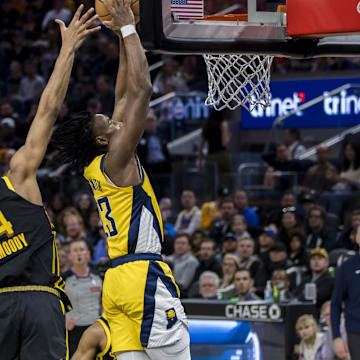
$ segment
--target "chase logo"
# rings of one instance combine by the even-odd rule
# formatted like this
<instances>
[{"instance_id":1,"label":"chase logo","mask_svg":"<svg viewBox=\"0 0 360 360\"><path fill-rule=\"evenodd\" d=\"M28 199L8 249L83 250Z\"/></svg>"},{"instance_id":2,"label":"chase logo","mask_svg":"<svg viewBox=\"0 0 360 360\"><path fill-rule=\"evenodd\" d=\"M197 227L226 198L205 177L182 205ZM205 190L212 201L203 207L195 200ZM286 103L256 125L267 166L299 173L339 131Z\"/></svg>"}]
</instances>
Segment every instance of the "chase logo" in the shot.
<instances>
[{"instance_id":1,"label":"chase logo","mask_svg":"<svg viewBox=\"0 0 360 360\"><path fill-rule=\"evenodd\" d=\"M171 308L165 311L167 320L167 329L170 329L177 321L177 316L174 308Z\"/></svg>"}]
</instances>

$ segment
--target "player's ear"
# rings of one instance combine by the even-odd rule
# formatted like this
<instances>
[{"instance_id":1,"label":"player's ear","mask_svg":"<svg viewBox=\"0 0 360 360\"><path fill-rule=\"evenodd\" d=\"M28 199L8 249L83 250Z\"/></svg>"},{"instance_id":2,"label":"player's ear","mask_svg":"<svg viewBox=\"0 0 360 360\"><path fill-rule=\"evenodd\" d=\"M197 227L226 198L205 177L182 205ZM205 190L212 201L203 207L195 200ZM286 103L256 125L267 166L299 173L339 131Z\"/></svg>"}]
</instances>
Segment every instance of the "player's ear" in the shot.
<instances>
[{"instance_id":1,"label":"player's ear","mask_svg":"<svg viewBox=\"0 0 360 360\"><path fill-rule=\"evenodd\" d=\"M102 136L97 136L95 139L96 145L99 147L103 147L108 145L108 139L106 137Z\"/></svg>"}]
</instances>

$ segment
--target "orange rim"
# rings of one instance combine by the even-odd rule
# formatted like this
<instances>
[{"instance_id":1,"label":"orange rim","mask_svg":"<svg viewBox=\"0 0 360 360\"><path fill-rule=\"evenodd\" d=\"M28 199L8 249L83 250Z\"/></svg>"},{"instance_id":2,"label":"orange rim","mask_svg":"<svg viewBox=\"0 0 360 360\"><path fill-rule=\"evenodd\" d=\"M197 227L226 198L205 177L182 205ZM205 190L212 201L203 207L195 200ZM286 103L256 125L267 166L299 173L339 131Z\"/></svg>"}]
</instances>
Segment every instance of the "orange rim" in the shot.
<instances>
[{"instance_id":1,"label":"orange rim","mask_svg":"<svg viewBox=\"0 0 360 360\"><path fill-rule=\"evenodd\" d=\"M248 20L248 15L246 14L227 14L225 15L205 15L202 20L213 21L240 21L247 22Z\"/></svg>"}]
</instances>

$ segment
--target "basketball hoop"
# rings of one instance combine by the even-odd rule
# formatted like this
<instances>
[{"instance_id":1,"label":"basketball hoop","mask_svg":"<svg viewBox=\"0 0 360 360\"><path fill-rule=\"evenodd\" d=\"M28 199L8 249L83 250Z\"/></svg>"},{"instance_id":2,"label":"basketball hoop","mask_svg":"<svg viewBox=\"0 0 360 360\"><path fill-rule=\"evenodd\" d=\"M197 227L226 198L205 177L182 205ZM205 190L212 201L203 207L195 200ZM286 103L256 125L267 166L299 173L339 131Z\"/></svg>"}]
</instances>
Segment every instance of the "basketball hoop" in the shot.
<instances>
[{"instance_id":1,"label":"basketball hoop","mask_svg":"<svg viewBox=\"0 0 360 360\"><path fill-rule=\"evenodd\" d=\"M270 106L270 72L273 56L263 55L214 54L204 54L203 56L207 66L208 82L208 96L205 102L206 105L211 105L217 110L221 110L225 108L232 110L240 106L251 112L258 104L263 108Z\"/></svg>"}]
</instances>

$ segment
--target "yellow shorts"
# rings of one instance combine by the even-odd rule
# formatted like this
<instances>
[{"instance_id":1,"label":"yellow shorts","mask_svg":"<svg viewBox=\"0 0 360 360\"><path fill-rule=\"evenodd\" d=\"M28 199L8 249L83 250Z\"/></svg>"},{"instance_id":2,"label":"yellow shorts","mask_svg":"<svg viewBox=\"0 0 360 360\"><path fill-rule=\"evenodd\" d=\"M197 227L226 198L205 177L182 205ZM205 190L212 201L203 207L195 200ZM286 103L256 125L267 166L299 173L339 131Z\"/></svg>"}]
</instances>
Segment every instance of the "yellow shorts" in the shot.
<instances>
[{"instance_id":1,"label":"yellow shorts","mask_svg":"<svg viewBox=\"0 0 360 360\"><path fill-rule=\"evenodd\" d=\"M113 352L142 350L146 348L150 348L171 345L180 339L183 328L182 324L187 325L186 315L179 299L179 290L168 265L162 261L144 260L136 260L137 254L125 256L131 258L131 260L107 271L104 280L102 301L110 327Z\"/></svg>"}]
</instances>

